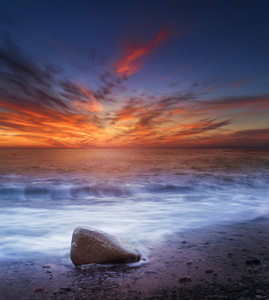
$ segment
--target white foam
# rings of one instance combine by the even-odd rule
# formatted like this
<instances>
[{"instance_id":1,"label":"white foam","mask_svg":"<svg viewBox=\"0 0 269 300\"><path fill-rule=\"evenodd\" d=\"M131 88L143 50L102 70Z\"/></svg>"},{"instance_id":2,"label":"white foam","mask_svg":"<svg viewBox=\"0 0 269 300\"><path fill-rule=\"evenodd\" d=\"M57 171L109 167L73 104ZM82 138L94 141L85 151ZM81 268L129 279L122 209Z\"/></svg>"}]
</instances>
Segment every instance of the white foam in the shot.
<instances>
[{"instance_id":1,"label":"white foam","mask_svg":"<svg viewBox=\"0 0 269 300\"><path fill-rule=\"evenodd\" d=\"M87 205L68 205L64 207L54 208L4 207L0 212L1 228L0 257L17 256L33 253L51 255L65 255L69 253L71 238L73 229L78 226L91 226L125 238L135 245L146 257L152 244L159 242L168 234L179 232L190 228L194 228L222 222L235 222L255 218L260 215L268 215L269 209L269 204L265 201L259 205L244 201L237 196L229 202L221 201L212 198L207 201L193 202L171 196L166 199L155 199L155 201L134 199L109 203L98 203Z\"/></svg>"}]
</instances>

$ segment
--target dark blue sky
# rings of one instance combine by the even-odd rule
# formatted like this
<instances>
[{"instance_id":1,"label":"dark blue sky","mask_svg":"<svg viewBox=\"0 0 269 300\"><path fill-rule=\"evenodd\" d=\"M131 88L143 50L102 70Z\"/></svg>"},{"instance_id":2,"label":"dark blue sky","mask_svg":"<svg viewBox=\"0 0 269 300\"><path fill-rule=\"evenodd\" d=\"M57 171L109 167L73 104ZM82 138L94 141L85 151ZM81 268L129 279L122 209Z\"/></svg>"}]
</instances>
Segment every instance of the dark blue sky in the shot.
<instances>
[{"instance_id":1,"label":"dark blue sky","mask_svg":"<svg viewBox=\"0 0 269 300\"><path fill-rule=\"evenodd\" d=\"M264 0L202 1L51 1L6 1L0 0L0 67L0 98L0 133L2 137L0 146L78 147L267 147L269 110L269 2ZM49 129L49 124L56 123L60 124ZM76 130L77 125L81 126L81 133Z\"/></svg>"}]
</instances>

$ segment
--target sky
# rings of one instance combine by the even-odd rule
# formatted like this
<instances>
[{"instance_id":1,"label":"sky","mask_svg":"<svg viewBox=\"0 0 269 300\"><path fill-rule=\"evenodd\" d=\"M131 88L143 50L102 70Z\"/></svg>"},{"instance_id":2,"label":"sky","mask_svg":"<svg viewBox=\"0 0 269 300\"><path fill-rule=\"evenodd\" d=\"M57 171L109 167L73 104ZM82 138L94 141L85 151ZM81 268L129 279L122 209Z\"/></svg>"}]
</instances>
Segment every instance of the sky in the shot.
<instances>
[{"instance_id":1,"label":"sky","mask_svg":"<svg viewBox=\"0 0 269 300\"><path fill-rule=\"evenodd\" d=\"M0 0L0 148L187 148L269 148L269 0L134 0L92 1L76 0Z\"/></svg>"}]
</instances>

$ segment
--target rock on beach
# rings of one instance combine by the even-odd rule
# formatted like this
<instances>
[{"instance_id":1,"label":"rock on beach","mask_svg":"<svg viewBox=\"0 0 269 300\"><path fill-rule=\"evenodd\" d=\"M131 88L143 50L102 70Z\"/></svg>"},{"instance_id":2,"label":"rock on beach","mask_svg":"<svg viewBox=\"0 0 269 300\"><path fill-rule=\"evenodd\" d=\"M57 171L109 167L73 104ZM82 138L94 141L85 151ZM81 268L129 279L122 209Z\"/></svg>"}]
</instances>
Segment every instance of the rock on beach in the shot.
<instances>
[{"instance_id":1,"label":"rock on beach","mask_svg":"<svg viewBox=\"0 0 269 300\"><path fill-rule=\"evenodd\" d=\"M135 247L125 240L119 237L115 236L94 228L88 227L78 227L74 229L72 239L71 245L70 256L71 260L75 266L94 263L98 264L119 263L127 263L136 262L141 259L141 255Z\"/></svg>"}]
</instances>

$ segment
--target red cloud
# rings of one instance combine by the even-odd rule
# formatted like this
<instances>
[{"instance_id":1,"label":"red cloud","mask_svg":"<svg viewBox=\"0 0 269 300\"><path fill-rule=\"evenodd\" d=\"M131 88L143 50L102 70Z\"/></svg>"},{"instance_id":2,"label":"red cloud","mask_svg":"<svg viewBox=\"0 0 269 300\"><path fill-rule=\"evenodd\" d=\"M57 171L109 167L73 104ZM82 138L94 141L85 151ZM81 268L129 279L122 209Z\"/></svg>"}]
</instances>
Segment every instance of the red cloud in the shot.
<instances>
[{"instance_id":1,"label":"red cloud","mask_svg":"<svg viewBox=\"0 0 269 300\"><path fill-rule=\"evenodd\" d=\"M134 44L130 45L125 49L123 57L121 57L115 65L116 71L119 75L125 76L129 76L136 72L140 69L142 61L143 58L150 52L160 44L164 39L168 37L169 33L166 29L161 29L156 35L154 39L151 41L143 45L136 45Z\"/></svg>"}]
</instances>

